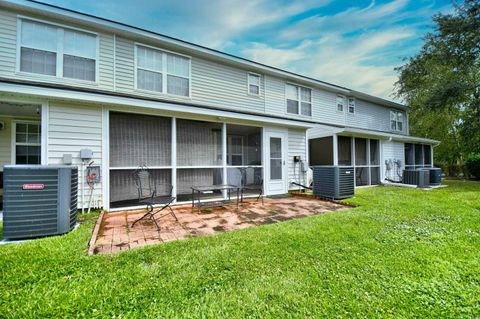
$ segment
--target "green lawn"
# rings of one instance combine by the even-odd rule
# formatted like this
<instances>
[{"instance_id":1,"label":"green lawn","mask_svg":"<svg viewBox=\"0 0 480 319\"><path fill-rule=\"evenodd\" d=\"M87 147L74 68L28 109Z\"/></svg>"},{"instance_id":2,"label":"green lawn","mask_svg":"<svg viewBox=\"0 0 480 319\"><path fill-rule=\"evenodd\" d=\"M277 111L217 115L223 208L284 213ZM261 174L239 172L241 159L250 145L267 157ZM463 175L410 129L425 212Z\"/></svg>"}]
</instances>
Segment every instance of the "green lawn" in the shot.
<instances>
[{"instance_id":1,"label":"green lawn","mask_svg":"<svg viewBox=\"0 0 480 319\"><path fill-rule=\"evenodd\" d=\"M86 247L96 216L87 217L80 229L65 236L48 238L20 244L0 246L0 317L37 318L65 317L106 318L269 317L273 318L362 317L480 318L480 182L451 181L448 188L425 191L388 187L379 187L358 190L356 197L347 201L361 206L357 208L207 237L149 247L111 256L86 256Z\"/></svg>"}]
</instances>

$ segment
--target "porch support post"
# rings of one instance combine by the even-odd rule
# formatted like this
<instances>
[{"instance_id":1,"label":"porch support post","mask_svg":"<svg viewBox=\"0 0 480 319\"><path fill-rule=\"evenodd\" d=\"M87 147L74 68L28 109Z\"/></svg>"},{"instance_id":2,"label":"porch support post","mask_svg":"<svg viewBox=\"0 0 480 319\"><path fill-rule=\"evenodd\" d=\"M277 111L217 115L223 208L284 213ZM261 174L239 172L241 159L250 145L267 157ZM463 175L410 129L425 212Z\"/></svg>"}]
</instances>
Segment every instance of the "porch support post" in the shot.
<instances>
[{"instance_id":1,"label":"porch support post","mask_svg":"<svg viewBox=\"0 0 480 319\"><path fill-rule=\"evenodd\" d=\"M177 139L176 132L177 134L176 125L176 118L172 116L171 129L171 173L172 195L175 199L174 204L177 200L176 197L177 195L177 168L176 170L177 162Z\"/></svg>"},{"instance_id":2,"label":"porch support post","mask_svg":"<svg viewBox=\"0 0 480 319\"><path fill-rule=\"evenodd\" d=\"M223 171L222 182L225 186L228 182L227 175L227 124L224 122L222 126L222 169ZM223 191L223 195L225 199L226 197L226 191Z\"/></svg>"},{"instance_id":3,"label":"porch support post","mask_svg":"<svg viewBox=\"0 0 480 319\"><path fill-rule=\"evenodd\" d=\"M371 173L370 164L371 166L370 150L371 144L370 146L371 141L370 139L366 139L367 143L366 142L367 147L367 151L366 149L367 155L367 166L368 180L368 185L371 185Z\"/></svg>"},{"instance_id":4,"label":"porch support post","mask_svg":"<svg viewBox=\"0 0 480 319\"><path fill-rule=\"evenodd\" d=\"M48 133L49 111L49 104L50 103L46 102L41 104L41 110L41 163L43 165L47 165L48 163ZM12 136L12 139L15 139L15 136Z\"/></svg>"},{"instance_id":5,"label":"porch support post","mask_svg":"<svg viewBox=\"0 0 480 319\"><path fill-rule=\"evenodd\" d=\"M355 151L355 138L353 137L351 137L351 163L353 167L354 173L354 187L356 187L356 165L355 156L356 158Z\"/></svg>"},{"instance_id":6,"label":"porch support post","mask_svg":"<svg viewBox=\"0 0 480 319\"><path fill-rule=\"evenodd\" d=\"M337 134L333 134L333 164L334 166L338 166L338 138Z\"/></svg>"},{"instance_id":7,"label":"porch support post","mask_svg":"<svg viewBox=\"0 0 480 319\"><path fill-rule=\"evenodd\" d=\"M110 187L109 152L109 111L108 107L103 106L102 109L102 175L103 173L101 184L102 182L102 205L104 210L107 211L111 208L109 206L110 202L110 192L109 194Z\"/></svg>"}]
</instances>

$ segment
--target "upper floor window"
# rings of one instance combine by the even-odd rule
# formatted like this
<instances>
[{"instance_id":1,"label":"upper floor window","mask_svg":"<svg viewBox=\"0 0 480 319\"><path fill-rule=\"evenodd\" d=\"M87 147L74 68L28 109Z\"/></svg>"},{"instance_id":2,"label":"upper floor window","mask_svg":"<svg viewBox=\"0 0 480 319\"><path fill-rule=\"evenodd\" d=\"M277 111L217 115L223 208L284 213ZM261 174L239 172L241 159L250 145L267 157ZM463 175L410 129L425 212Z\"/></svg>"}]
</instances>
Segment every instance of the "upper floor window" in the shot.
<instances>
[{"instance_id":1,"label":"upper floor window","mask_svg":"<svg viewBox=\"0 0 480 319\"><path fill-rule=\"evenodd\" d=\"M260 91L260 75L253 73L248 73L248 93L252 95L259 95Z\"/></svg>"},{"instance_id":2,"label":"upper floor window","mask_svg":"<svg viewBox=\"0 0 480 319\"><path fill-rule=\"evenodd\" d=\"M286 84L287 113L294 114L298 114L306 116L311 116L312 112L312 104L311 99L312 91L311 89L298 86L290 84Z\"/></svg>"},{"instance_id":3,"label":"upper floor window","mask_svg":"<svg viewBox=\"0 0 480 319\"><path fill-rule=\"evenodd\" d=\"M21 20L20 51L20 71L25 72L91 81L96 81L97 48L97 39L96 35L80 31L63 28L34 21L26 20Z\"/></svg>"},{"instance_id":4,"label":"upper floor window","mask_svg":"<svg viewBox=\"0 0 480 319\"><path fill-rule=\"evenodd\" d=\"M137 65L136 76L137 74L136 87L139 89L182 96L190 96L190 59L186 57L142 46L137 46Z\"/></svg>"},{"instance_id":5,"label":"upper floor window","mask_svg":"<svg viewBox=\"0 0 480 319\"><path fill-rule=\"evenodd\" d=\"M344 112L345 102L345 97L340 95L337 95L336 102L336 107L338 112Z\"/></svg>"},{"instance_id":6,"label":"upper floor window","mask_svg":"<svg viewBox=\"0 0 480 319\"><path fill-rule=\"evenodd\" d=\"M355 113L355 98L351 97L349 97L348 100L348 113L353 114Z\"/></svg>"},{"instance_id":7,"label":"upper floor window","mask_svg":"<svg viewBox=\"0 0 480 319\"><path fill-rule=\"evenodd\" d=\"M391 130L394 131L403 131L403 127L404 117L403 113L399 111L390 111L390 116Z\"/></svg>"}]
</instances>

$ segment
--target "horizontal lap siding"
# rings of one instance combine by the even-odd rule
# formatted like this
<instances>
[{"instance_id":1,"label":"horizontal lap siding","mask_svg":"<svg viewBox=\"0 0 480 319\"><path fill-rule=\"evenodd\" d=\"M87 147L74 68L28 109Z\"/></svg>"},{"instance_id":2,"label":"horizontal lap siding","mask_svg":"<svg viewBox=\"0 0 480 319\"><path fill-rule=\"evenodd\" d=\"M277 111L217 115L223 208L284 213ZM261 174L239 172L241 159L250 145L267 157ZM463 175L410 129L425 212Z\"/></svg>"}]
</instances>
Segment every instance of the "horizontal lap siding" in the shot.
<instances>
[{"instance_id":1,"label":"horizontal lap siding","mask_svg":"<svg viewBox=\"0 0 480 319\"><path fill-rule=\"evenodd\" d=\"M0 171L3 171L3 166L11 164L11 120L8 118L2 118L0 115L0 122L3 122L5 126L4 130L0 130Z\"/></svg>"},{"instance_id":2,"label":"horizontal lap siding","mask_svg":"<svg viewBox=\"0 0 480 319\"><path fill-rule=\"evenodd\" d=\"M289 189L295 189L299 187L290 184L294 182L302 184L306 184L306 175L300 175L300 168L298 162L295 166L293 159L294 156L299 155L301 156L305 166L307 165L306 154L306 131L302 130L288 129L288 150L287 155L288 175L288 179Z\"/></svg>"},{"instance_id":3,"label":"horizontal lap siding","mask_svg":"<svg viewBox=\"0 0 480 319\"><path fill-rule=\"evenodd\" d=\"M210 104L229 109L233 109L263 113L265 109L264 94L264 82L262 77L259 96L252 96L248 94L248 71L196 58L192 58L192 101L205 104Z\"/></svg>"},{"instance_id":4,"label":"horizontal lap siding","mask_svg":"<svg viewBox=\"0 0 480 319\"><path fill-rule=\"evenodd\" d=\"M314 89L312 93L312 119L318 122L332 124L341 125L345 123L345 115L341 112L337 112L336 107L336 100L337 94L323 90Z\"/></svg>"},{"instance_id":5,"label":"horizontal lap siding","mask_svg":"<svg viewBox=\"0 0 480 319\"><path fill-rule=\"evenodd\" d=\"M11 76L15 73L16 57L16 34L17 24L16 15L10 12L0 10L0 75L5 76Z\"/></svg>"},{"instance_id":6,"label":"horizontal lap siding","mask_svg":"<svg viewBox=\"0 0 480 319\"><path fill-rule=\"evenodd\" d=\"M347 114L346 121L347 126L357 127L366 129L390 132L390 112L391 108L385 107L380 105L357 99L356 102L355 114ZM406 134L406 118L404 114L404 131L399 133Z\"/></svg>"},{"instance_id":7,"label":"horizontal lap siding","mask_svg":"<svg viewBox=\"0 0 480 319\"><path fill-rule=\"evenodd\" d=\"M382 157L381 162L382 174L385 174L386 170L386 166L385 161L392 160L400 160L402 163L402 168L403 170L405 164L404 161L404 143L400 142L388 141L383 141L381 142L382 148Z\"/></svg>"},{"instance_id":8,"label":"horizontal lap siding","mask_svg":"<svg viewBox=\"0 0 480 319\"><path fill-rule=\"evenodd\" d=\"M72 154L73 165L77 165L80 171L81 162L80 155L80 150L87 147L93 151L93 157L94 165L102 166L102 111L100 107L87 107L79 105L67 105L56 103L51 103L49 107L49 114L48 147L48 164L63 164L63 154ZM102 188L100 184L95 185L94 200L101 199L101 192ZM85 207L88 203L88 199L89 189L85 182L85 199ZM81 207L81 198L80 181L79 184L79 207ZM79 174L79 179L83 175Z\"/></svg>"}]
</instances>

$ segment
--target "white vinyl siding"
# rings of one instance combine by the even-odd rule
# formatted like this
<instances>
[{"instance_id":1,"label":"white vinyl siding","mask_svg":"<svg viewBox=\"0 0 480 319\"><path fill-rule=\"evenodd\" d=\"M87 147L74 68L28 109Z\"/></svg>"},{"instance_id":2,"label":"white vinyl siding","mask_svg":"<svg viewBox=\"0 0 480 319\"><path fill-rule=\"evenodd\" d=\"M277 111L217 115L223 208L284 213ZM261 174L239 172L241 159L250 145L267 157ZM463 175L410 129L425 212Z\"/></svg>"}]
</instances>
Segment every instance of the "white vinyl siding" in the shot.
<instances>
[{"instance_id":1,"label":"white vinyl siding","mask_svg":"<svg viewBox=\"0 0 480 319\"><path fill-rule=\"evenodd\" d=\"M306 185L307 176L301 172L300 163L294 163L293 157L299 154L304 162L304 167L306 168L308 164L306 162L307 155L306 154L306 130L289 129L288 132L287 160L288 170L288 181L289 189L297 189L298 187L290 183L294 182Z\"/></svg>"},{"instance_id":2,"label":"white vinyl siding","mask_svg":"<svg viewBox=\"0 0 480 319\"><path fill-rule=\"evenodd\" d=\"M23 72L89 81L96 82L97 52L97 35L48 24L21 18L19 23L20 27L19 58L20 71Z\"/></svg>"},{"instance_id":3,"label":"white vinyl siding","mask_svg":"<svg viewBox=\"0 0 480 319\"><path fill-rule=\"evenodd\" d=\"M136 60L137 68L136 72L137 80L136 85L138 89L186 97L190 96L190 59L186 57L139 45L136 48L137 62Z\"/></svg>"},{"instance_id":4,"label":"white vinyl siding","mask_svg":"<svg viewBox=\"0 0 480 319\"><path fill-rule=\"evenodd\" d=\"M49 106L48 131L48 164L63 164L63 154L72 154L72 163L80 168L81 162L79 155L80 149L87 148L93 150L93 159L94 165L102 165L102 112L101 107L92 107L76 104L51 103ZM101 192L102 188L101 183L95 186L93 201L96 203L101 199ZM84 188L85 194L84 200L86 208L88 202L89 187L85 182ZM78 204L81 208L81 191L79 186L79 193ZM81 173L79 169L79 176L81 179Z\"/></svg>"},{"instance_id":5,"label":"white vinyl siding","mask_svg":"<svg viewBox=\"0 0 480 319\"><path fill-rule=\"evenodd\" d=\"M400 171L404 170L404 143L400 142L390 141L381 141L382 153L381 151L382 157L380 162L381 166L381 170L382 174L386 174L387 170L386 169L386 162L392 163L392 164L396 161L400 161L402 164ZM384 179L387 178L399 181L401 179L396 172L396 167L397 166L393 165L393 169L388 176L383 176Z\"/></svg>"},{"instance_id":6,"label":"white vinyl siding","mask_svg":"<svg viewBox=\"0 0 480 319\"><path fill-rule=\"evenodd\" d=\"M11 127L12 121L8 118L4 118L0 117L0 122L3 122L5 126L4 130L0 130L0 171L3 171L3 166L11 164L11 134L12 130Z\"/></svg>"}]
</instances>

